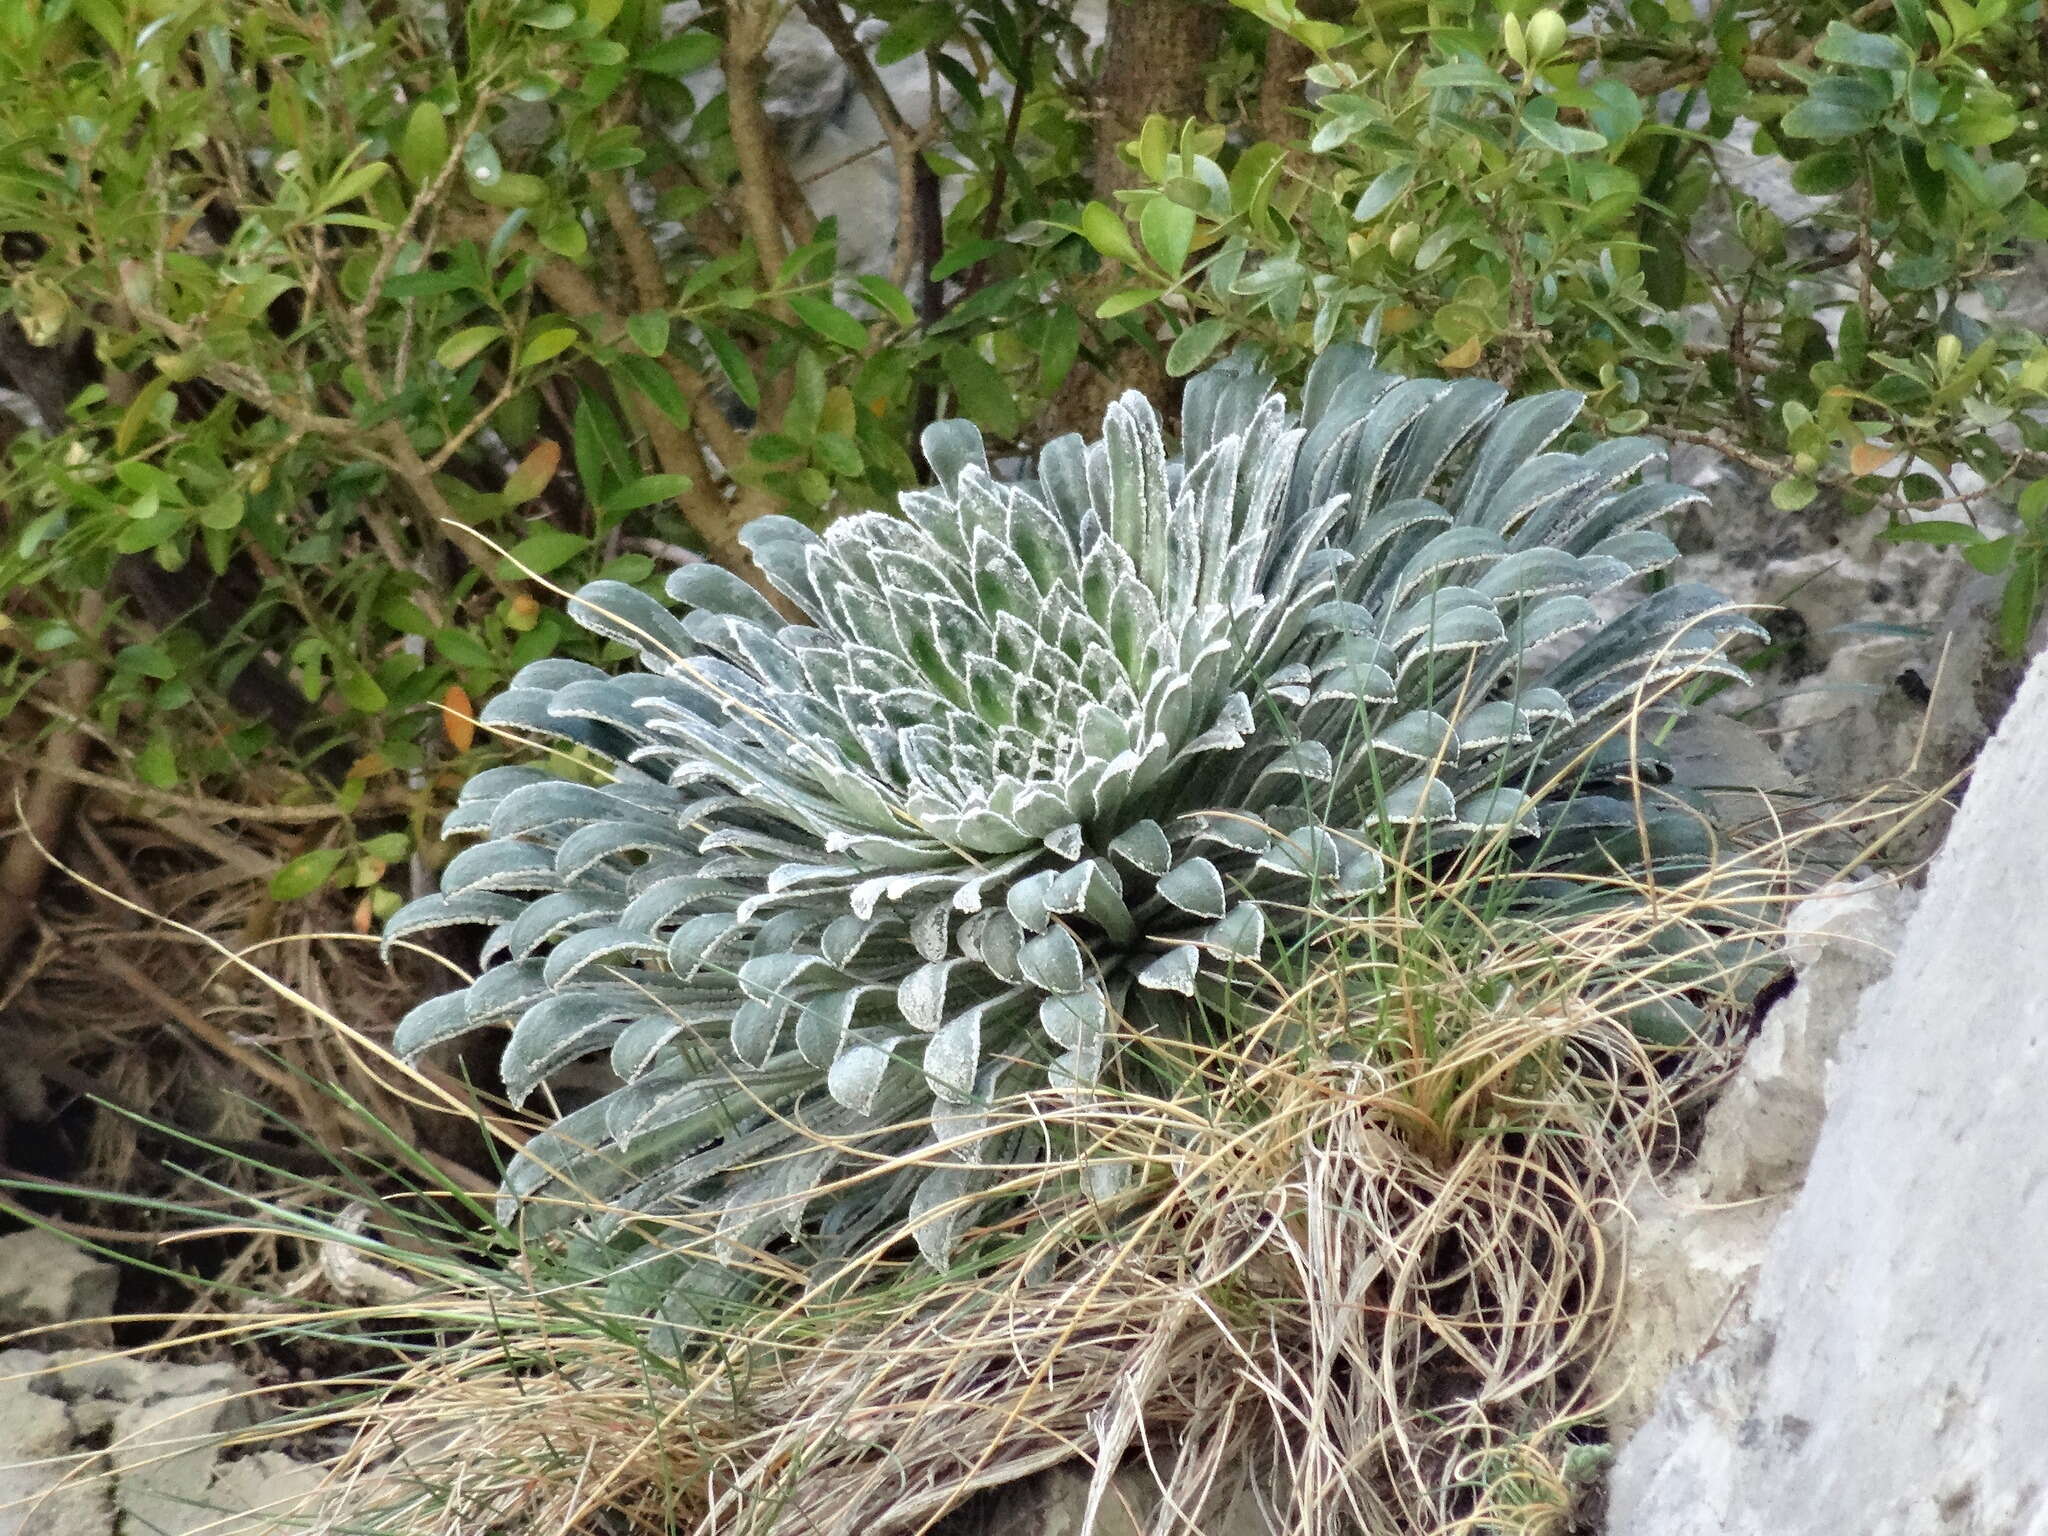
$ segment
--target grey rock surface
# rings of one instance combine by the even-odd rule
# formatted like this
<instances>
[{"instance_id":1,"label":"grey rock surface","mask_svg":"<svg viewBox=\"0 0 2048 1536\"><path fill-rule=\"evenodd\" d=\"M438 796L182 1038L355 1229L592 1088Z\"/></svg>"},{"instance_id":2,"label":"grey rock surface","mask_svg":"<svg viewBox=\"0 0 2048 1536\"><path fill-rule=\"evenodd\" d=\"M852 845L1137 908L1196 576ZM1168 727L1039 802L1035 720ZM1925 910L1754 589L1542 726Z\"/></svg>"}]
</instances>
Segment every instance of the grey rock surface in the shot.
<instances>
[{"instance_id":1,"label":"grey rock surface","mask_svg":"<svg viewBox=\"0 0 2048 1536\"><path fill-rule=\"evenodd\" d=\"M1749 725L1777 754L1799 793L1838 802L1876 790L1901 799L1937 790L1964 768L1990 735L2018 684L2021 668L2000 649L1995 633L2001 587L1947 550L1886 541L1881 515L1851 518L1820 505L1789 515L1769 504L1769 486L1751 471L1708 452L1680 446L1670 455L1669 474L1708 493L1709 505L1682 516L1672 531L1685 552L1685 574L1751 606L1773 635L1773 651L1755 673L1755 685L1718 695L1708 707ZM1926 816L1922 833L1893 851L1910 858L1932 853L1946 818Z\"/></svg>"},{"instance_id":2,"label":"grey rock surface","mask_svg":"<svg viewBox=\"0 0 2048 1536\"><path fill-rule=\"evenodd\" d=\"M1208 1504L1189 1522L1163 1510L1159 1488L1139 1456L1116 1472L1090 1526L1087 1519L1094 1469L1084 1460L1076 1459L985 1492L940 1522L932 1536L1147 1536L1162 1529L1199 1531L1202 1536L1266 1536L1270 1528L1260 1511L1260 1500L1236 1463L1226 1468Z\"/></svg>"},{"instance_id":3,"label":"grey rock surface","mask_svg":"<svg viewBox=\"0 0 2048 1536\"><path fill-rule=\"evenodd\" d=\"M224 1438L267 1417L252 1380L233 1364L162 1362L112 1352L104 1317L113 1306L119 1272L61 1238L33 1230L0 1239L0 1344L13 1335L39 1347L0 1348L0 1536L279 1536L303 1526L295 1517L320 1483L321 1467L278 1451L238 1448Z\"/></svg>"},{"instance_id":4,"label":"grey rock surface","mask_svg":"<svg viewBox=\"0 0 2048 1536\"><path fill-rule=\"evenodd\" d=\"M1693 1162L1666 1181L1642 1180L1606 1229L1624 1255L1622 1293L1626 1300L1614 1338L1596 1373L1596 1390L1608 1406L1604 1419L1617 1439L1625 1439L1645 1421L1668 1374L1699 1356L1719 1334L1743 1321L1743 1297L1762 1263L1771 1234L1802 1180L1824 1117L1831 1065L1866 988L1886 974L1913 894L1872 879L1825 889L1798 906L1787 920L1786 949L1795 987L1772 1007L1703 1126Z\"/></svg>"},{"instance_id":5,"label":"grey rock surface","mask_svg":"<svg viewBox=\"0 0 2048 1536\"><path fill-rule=\"evenodd\" d=\"M1741 1323L1723 1327L1718 1345L1666 1383L1653 1415L1619 1455L1611 1485L1610 1536L1922 1536L2040 1536L2048 1531L2048 1125L2048 930L2040 921L2044 850L2048 852L2048 662L2037 663L1986 753L1887 978L1866 991L1827 1085L1828 1109L1804 1184L1773 1232Z\"/></svg>"},{"instance_id":6,"label":"grey rock surface","mask_svg":"<svg viewBox=\"0 0 2048 1536\"><path fill-rule=\"evenodd\" d=\"M841 273L888 274L895 251L900 201L896 167L880 117L822 33L792 9L765 50L762 108L780 136L792 173L818 219L838 219ZM949 91L933 94L933 77L921 53L877 68L877 77L901 116L913 129L923 130L935 115L950 113L956 105ZM1099 41L1105 28L1103 0L1075 0L1067 15L1083 37ZM672 33L699 22L706 8L699 0L677 0L663 7L663 26ZM717 69L707 69L686 82L700 101L712 99L723 87ZM873 21L862 23L855 35L871 46L884 28ZM1006 100L1006 86L998 79L987 83L997 100ZM679 229L657 230L659 244L680 238Z\"/></svg>"},{"instance_id":7,"label":"grey rock surface","mask_svg":"<svg viewBox=\"0 0 2048 1536\"><path fill-rule=\"evenodd\" d=\"M271 1536L297 1528L292 1518L320 1484L321 1467L276 1451L239 1449L225 1439L265 1417L252 1381L233 1365L161 1363L86 1349L50 1353L19 1349L0 1352L0 1536Z\"/></svg>"},{"instance_id":8,"label":"grey rock surface","mask_svg":"<svg viewBox=\"0 0 2048 1536\"><path fill-rule=\"evenodd\" d=\"M113 1310L119 1275L115 1266L95 1259L76 1244L41 1228L0 1236L0 1344L24 1334L41 1348L66 1343L106 1343L112 1339L103 1321Z\"/></svg>"},{"instance_id":9,"label":"grey rock surface","mask_svg":"<svg viewBox=\"0 0 2048 1536\"><path fill-rule=\"evenodd\" d=\"M109 1486L91 1476L90 1458L76 1453L77 1427L64 1401L18 1388L12 1376L0 1377L0 1536L107 1536L115 1526Z\"/></svg>"}]
</instances>

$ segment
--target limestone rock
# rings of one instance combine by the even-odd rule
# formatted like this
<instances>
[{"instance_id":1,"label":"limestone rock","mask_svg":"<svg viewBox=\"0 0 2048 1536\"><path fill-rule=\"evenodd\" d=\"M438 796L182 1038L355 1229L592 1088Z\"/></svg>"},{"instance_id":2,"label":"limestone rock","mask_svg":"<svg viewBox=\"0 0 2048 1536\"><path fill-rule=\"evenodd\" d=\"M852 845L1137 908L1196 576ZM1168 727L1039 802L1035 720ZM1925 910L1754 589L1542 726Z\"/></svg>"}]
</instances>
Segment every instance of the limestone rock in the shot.
<instances>
[{"instance_id":1,"label":"limestone rock","mask_svg":"<svg viewBox=\"0 0 2048 1536\"><path fill-rule=\"evenodd\" d=\"M1804 1174L1825 1111L1829 1068L1865 988L1884 975L1912 896L1875 880L1827 888L1801 904L1787 919L1786 949L1796 985L1768 1011L1741 1064L1707 1116L1693 1164L1661 1186L1647 1179L1633 1190L1609 1233L1626 1254L1622 1281L1625 1306L1612 1346L1598 1368L1597 1388L1608 1404L1605 1420L1617 1439L1626 1438L1648 1417L1658 1388L1672 1370L1695 1359L1721 1331L1741 1320L1740 1299L1763 1259L1774 1226Z\"/></svg>"},{"instance_id":2,"label":"limestone rock","mask_svg":"<svg viewBox=\"0 0 2048 1536\"><path fill-rule=\"evenodd\" d=\"M94 1457L76 1451L77 1429L64 1401L16 1388L16 1381L0 1376L0 1536L107 1536L114 1526L109 1488L92 1476Z\"/></svg>"},{"instance_id":3,"label":"limestone rock","mask_svg":"<svg viewBox=\"0 0 2048 1536\"><path fill-rule=\"evenodd\" d=\"M980 1494L934 1528L934 1536L1147 1536L1155 1530L1199 1530L1203 1536L1266 1536L1269 1529L1259 1510L1260 1500L1236 1462L1227 1467L1194 1523L1163 1510L1159 1490L1141 1455L1118 1470L1091 1526L1084 1529L1094 1468L1079 1458Z\"/></svg>"},{"instance_id":4,"label":"limestone rock","mask_svg":"<svg viewBox=\"0 0 2048 1536\"><path fill-rule=\"evenodd\" d=\"M1866 991L1828 1082L1827 1111L1804 1185L1773 1233L1742 1321L1725 1328L1719 1345L1667 1383L1653 1415L1619 1455L1611 1487L1611 1536L1838 1536L2040 1536L2048 1524L2048 1180L2048 932L2040 922L2048 832L2048 662L2038 662L1983 759L1887 979Z\"/></svg>"},{"instance_id":5,"label":"limestone rock","mask_svg":"<svg viewBox=\"0 0 2048 1536\"><path fill-rule=\"evenodd\" d=\"M93 1257L78 1245L48 1231L34 1228L0 1238L0 1342L24 1333L40 1348L56 1343L104 1344L112 1341L103 1319L113 1310L119 1275L116 1267Z\"/></svg>"},{"instance_id":6,"label":"limestone rock","mask_svg":"<svg viewBox=\"0 0 2048 1536\"><path fill-rule=\"evenodd\" d=\"M1768 1011L1740 1066L1709 1113L1693 1171L1701 1197L1712 1204L1726 1204L1793 1192L1806 1172L1826 1109L1830 1068L1865 990L1890 970L1898 934L1917 897L1889 882L1869 881L1858 885L1830 887L1799 905L1786 921L1786 950L1797 981L1792 991Z\"/></svg>"},{"instance_id":7,"label":"limestone rock","mask_svg":"<svg viewBox=\"0 0 2048 1536\"><path fill-rule=\"evenodd\" d=\"M152 1362L88 1349L50 1353L17 1349L0 1352L0 1536L263 1536L286 1536L318 1486L321 1468L277 1451L240 1451L222 1440L263 1417L251 1380L232 1365Z\"/></svg>"}]
</instances>

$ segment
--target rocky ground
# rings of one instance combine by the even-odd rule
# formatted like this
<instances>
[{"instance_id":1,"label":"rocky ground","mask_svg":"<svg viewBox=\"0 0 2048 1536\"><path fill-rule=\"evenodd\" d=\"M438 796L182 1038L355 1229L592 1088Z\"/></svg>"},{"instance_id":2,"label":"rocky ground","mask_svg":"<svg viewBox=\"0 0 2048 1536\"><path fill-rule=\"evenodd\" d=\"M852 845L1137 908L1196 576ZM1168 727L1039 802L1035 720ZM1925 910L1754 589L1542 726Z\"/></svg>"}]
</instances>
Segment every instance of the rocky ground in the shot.
<instances>
[{"instance_id":1,"label":"rocky ground","mask_svg":"<svg viewBox=\"0 0 2048 1536\"><path fill-rule=\"evenodd\" d=\"M105 1319L114 1306L119 1271L63 1238L33 1229L0 1239L0 1346L0 1384L0 1536L263 1536L290 1528L289 1514L320 1480L318 1462L274 1449L237 1446L236 1437L266 1415L256 1381L229 1363L171 1363L118 1352ZM315 1441L302 1447L308 1459L331 1450Z\"/></svg>"}]
</instances>

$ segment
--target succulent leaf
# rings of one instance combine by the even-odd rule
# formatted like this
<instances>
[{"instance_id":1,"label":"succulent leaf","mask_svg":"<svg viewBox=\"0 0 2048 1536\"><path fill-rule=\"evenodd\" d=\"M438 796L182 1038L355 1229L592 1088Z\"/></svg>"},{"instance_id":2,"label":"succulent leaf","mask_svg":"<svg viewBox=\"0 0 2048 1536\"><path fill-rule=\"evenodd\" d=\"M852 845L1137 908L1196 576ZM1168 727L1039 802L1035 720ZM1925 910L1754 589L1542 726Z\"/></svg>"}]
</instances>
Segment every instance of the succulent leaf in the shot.
<instances>
[{"instance_id":1,"label":"succulent leaf","mask_svg":"<svg viewBox=\"0 0 2048 1536\"><path fill-rule=\"evenodd\" d=\"M1371 900L1394 861L1494 837L1541 864L1698 847L1700 835L1631 793L1655 771L1616 722L1687 678L1730 668L1721 652L1757 627L1704 587L1671 585L1606 621L1590 599L1676 557L1651 522L1692 493L1632 480L1649 457L1640 441L1553 452L1580 403L1567 393L1509 402L1491 383L1395 379L1349 343L1317 360L1297 412L1253 368L1235 360L1189 381L1177 458L1150 403L1131 393L1109 406L1101 441L1048 444L1031 479L999 480L971 423L938 422L924 438L936 485L902 497L902 517L853 514L816 533L782 516L755 520L741 537L797 620L725 571L693 565L667 584L681 614L634 588L601 581L570 604L577 621L634 649L641 666L618 677L555 660L526 667L484 715L606 760L611 783L578 785L521 768L487 770L466 787L447 830L486 836L448 864L442 889L394 917L387 940L461 922L485 925L485 970L465 993L425 1002L400 1025L399 1048L417 1054L474 1027L511 1025L503 1076L517 1098L580 1057L607 1053L619 1086L534 1140L506 1174L507 1204L537 1200L530 1222L606 1237L639 1215L707 1217L728 1249L774 1238L813 1258L841 1251L908 1215L927 1254L941 1260L970 1215L977 1184L966 1132L1001 1079L1085 1093L1116 1069L1113 1020L1169 1031L1297 925L1314 899ZM847 1146L921 1116L940 1149L923 1171L812 1201Z\"/></svg>"}]
</instances>

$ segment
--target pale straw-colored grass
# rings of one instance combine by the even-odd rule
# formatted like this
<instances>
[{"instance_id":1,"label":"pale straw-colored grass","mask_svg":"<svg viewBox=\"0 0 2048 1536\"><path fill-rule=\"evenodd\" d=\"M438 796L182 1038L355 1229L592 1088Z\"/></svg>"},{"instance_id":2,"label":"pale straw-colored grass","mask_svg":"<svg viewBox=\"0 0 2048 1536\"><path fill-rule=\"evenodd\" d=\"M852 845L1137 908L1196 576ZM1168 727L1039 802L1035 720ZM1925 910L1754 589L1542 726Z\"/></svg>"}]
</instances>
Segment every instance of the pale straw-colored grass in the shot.
<instances>
[{"instance_id":1,"label":"pale straw-colored grass","mask_svg":"<svg viewBox=\"0 0 2048 1536\"><path fill-rule=\"evenodd\" d=\"M993 1173L952 1270L930 1273L898 1231L834 1274L800 1278L773 1253L735 1256L768 1281L752 1302L677 1347L535 1251L516 1257L486 1211L419 1159L378 1199L342 1179L325 1189L283 1180L245 1228L316 1254L343 1250L401 1282L396 1300L286 1312L260 1297L216 1325L220 1340L296 1335L360 1348L364 1368L259 1435L353 1426L320 1505L287 1527L348 1536L876 1536L929 1529L972 1495L1075 1457L1095 1466L1094 1500L1125 1503L1159 1536L1212 1530L1233 1501L1289 1536L1569 1531L1598 1406L1586 1382L1615 1316L1617 1263L1605 1221L1629 1182L1675 1149L1682 1110L1733 1061L1759 969L1740 963L1796 891L1791 869L1808 832L1769 835L1688 879L1633 886L1576 917L1516 917L1493 886L1410 870L1370 913L1328 917L1266 976L1208 1045L1129 1038L1117 1092L1025 1094L996 1106L984 1127L934 1155L979 1158ZM1672 998L1700 1011L1686 1045L1646 1046L1630 1019ZM419 1112L461 1106L442 1085L397 1077L391 1085ZM375 1042L271 980L368 1057ZM895 1177L902 1160L853 1158L842 1179ZM677 1224L670 1245L714 1241Z\"/></svg>"},{"instance_id":2,"label":"pale straw-colored grass","mask_svg":"<svg viewBox=\"0 0 2048 1536\"><path fill-rule=\"evenodd\" d=\"M1674 1147L1681 1105L1728 1066L1756 970L1730 969L1729 934L1766 932L1790 891L1782 845L1570 921L1527 922L1429 897L1326 922L1220 1046L1126 1042L1147 1088L1084 1097L1043 1091L1002 1104L978 1139L1001 1179L959 1264L943 1276L920 1271L898 1232L849 1269L755 1309L677 1358L654 1357L639 1324L607 1317L576 1287L441 1298L478 1324L378 1393L321 1530L452 1536L480 1530L858 1536L925 1530L972 1494L1077 1456L1095 1463L1098 1500L1135 1500L1152 1531L1200 1533L1232 1499L1256 1498L1271 1529L1293 1534L1567 1531L1585 1427L1597 1417L1585 1378L1613 1320L1616 1258L1602 1227L1620 1190ZM1708 1022L1686 1047L1646 1047L1628 1022L1633 1009L1682 993ZM1123 1188L1105 1196L1076 1169L1120 1167ZM1015 1158L1020 1137L1067 1155ZM890 1177L886 1161L847 1177Z\"/></svg>"}]
</instances>

